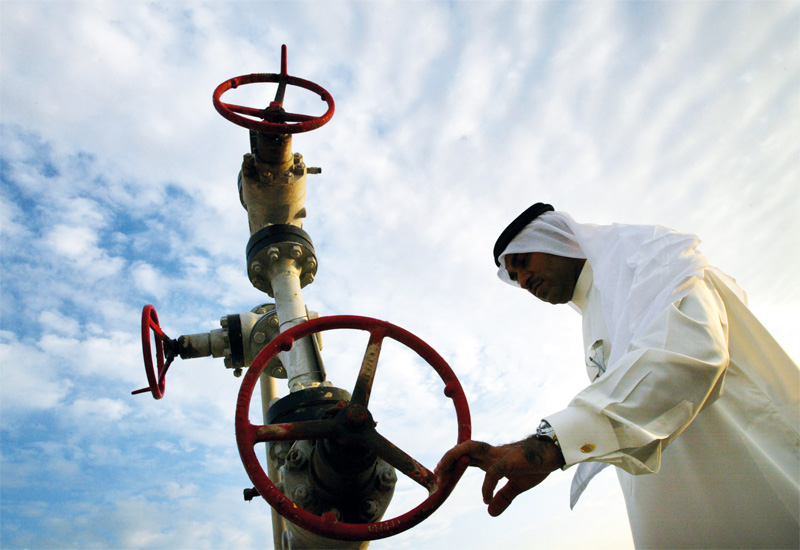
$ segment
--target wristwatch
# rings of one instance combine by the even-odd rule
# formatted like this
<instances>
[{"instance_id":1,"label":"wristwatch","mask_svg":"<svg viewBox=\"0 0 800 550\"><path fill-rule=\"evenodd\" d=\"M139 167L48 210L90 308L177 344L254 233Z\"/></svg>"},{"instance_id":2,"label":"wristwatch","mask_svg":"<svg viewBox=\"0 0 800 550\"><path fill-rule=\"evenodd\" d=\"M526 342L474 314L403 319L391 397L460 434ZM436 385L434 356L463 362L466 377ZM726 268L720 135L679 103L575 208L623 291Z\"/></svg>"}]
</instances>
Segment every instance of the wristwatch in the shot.
<instances>
[{"instance_id":1,"label":"wristwatch","mask_svg":"<svg viewBox=\"0 0 800 550\"><path fill-rule=\"evenodd\" d=\"M536 437L540 439L549 441L553 443L560 448L559 442L551 425L546 420L542 420L536 431Z\"/></svg>"}]
</instances>

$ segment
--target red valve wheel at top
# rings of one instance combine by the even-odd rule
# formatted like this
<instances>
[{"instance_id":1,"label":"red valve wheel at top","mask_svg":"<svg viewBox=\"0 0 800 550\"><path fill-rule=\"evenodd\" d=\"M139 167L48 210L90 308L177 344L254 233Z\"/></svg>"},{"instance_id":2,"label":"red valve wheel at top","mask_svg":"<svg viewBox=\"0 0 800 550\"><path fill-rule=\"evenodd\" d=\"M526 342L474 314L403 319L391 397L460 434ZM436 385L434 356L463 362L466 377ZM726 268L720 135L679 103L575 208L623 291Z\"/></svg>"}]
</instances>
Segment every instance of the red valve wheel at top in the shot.
<instances>
[{"instance_id":1,"label":"red valve wheel at top","mask_svg":"<svg viewBox=\"0 0 800 550\"><path fill-rule=\"evenodd\" d=\"M168 338L161 329L155 308L149 304L143 307L141 329L144 364L149 386L132 392L133 395L150 391L155 399L161 399L165 392L165 377L169 364L165 361L164 346L163 342ZM154 368L150 334L152 330L155 337L157 371Z\"/></svg>"},{"instance_id":2,"label":"red valve wheel at top","mask_svg":"<svg viewBox=\"0 0 800 550\"><path fill-rule=\"evenodd\" d=\"M389 537L413 527L431 515L450 494L467 467L468 459L460 460L452 473L445 477L433 473L379 434L367 408L383 339L388 337L412 349L436 371L445 384L444 394L453 400L458 424L457 444L467 440L471 437L471 422L466 396L453 371L436 351L419 338L401 328L381 320L357 316L330 316L308 320L280 334L257 355L243 380L238 396L235 420L237 445L246 471L261 496L283 517L302 528L331 539L363 541ZM429 495L420 505L406 513L389 520L362 524L338 522L331 513L318 516L296 505L268 478L256 456L254 445L264 442L327 439L345 433L349 440L357 439L360 445L370 448L380 458L428 490ZM250 403L256 383L265 367L278 353L290 350L296 340L330 329L352 329L369 331L370 337L350 403L340 410L333 418L280 424L254 425L249 422Z\"/></svg>"},{"instance_id":3,"label":"red valve wheel at top","mask_svg":"<svg viewBox=\"0 0 800 550\"><path fill-rule=\"evenodd\" d=\"M286 45L282 49L281 74L259 73L235 77L220 84L213 93L213 103L216 110L225 118L238 125L255 131L273 134L289 134L305 132L321 127L332 118L335 107L332 96L323 88L315 83L296 77L288 75L286 67ZM230 89L253 83L278 83L278 88L275 98L266 109L259 109L221 102L221 95ZM306 89L319 95L328 105L327 111L319 117L285 112L282 107L286 85L291 85Z\"/></svg>"}]
</instances>

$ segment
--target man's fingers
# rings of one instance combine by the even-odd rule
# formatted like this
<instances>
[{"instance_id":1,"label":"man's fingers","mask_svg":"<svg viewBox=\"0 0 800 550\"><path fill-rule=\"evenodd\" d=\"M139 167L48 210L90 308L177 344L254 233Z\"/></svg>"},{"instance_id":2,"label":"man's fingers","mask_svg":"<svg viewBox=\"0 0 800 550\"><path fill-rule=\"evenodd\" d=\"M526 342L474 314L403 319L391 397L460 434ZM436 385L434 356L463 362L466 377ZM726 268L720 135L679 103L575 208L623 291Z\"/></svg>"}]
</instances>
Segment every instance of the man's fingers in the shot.
<instances>
[{"instance_id":1,"label":"man's fingers","mask_svg":"<svg viewBox=\"0 0 800 550\"><path fill-rule=\"evenodd\" d=\"M483 481L482 490L483 502L488 505L494 497L494 491L499 481L503 476L497 473L497 467L490 467L487 471Z\"/></svg>"},{"instance_id":2,"label":"man's fingers","mask_svg":"<svg viewBox=\"0 0 800 550\"><path fill-rule=\"evenodd\" d=\"M515 497L519 494L519 490L513 487L509 481L500 491L498 491L488 504L488 512L490 516L495 517L499 515L506 510Z\"/></svg>"},{"instance_id":3,"label":"man's fingers","mask_svg":"<svg viewBox=\"0 0 800 550\"><path fill-rule=\"evenodd\" d=\"M480 466L480 460L485 453L492 447L483 442L468 440L457 445L446 452L435 469L434 472L438 475L442 474L451 470L456 462L463 456L468 456L472 459L469 465L475 465Z\"/></svg>"},{"instance_id":4,"label":"man's fingers","mask_svg":"<svg viewBox=\"0 0 800 550\"><path fill-rule=\"evenodd\" d=\"M457 460L468 453L467 441L457 445L446 452L435 468L434 472L438 475L450 471Z\"/></svg>"}]
</instances>

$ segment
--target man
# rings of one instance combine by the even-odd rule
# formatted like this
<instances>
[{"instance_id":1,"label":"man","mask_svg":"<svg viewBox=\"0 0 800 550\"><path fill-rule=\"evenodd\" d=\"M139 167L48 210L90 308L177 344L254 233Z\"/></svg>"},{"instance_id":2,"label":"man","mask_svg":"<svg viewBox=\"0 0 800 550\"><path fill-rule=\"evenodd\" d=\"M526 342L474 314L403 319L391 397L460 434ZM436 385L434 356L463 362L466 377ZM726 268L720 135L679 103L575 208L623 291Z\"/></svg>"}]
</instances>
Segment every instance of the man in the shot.
<instances>
[{"instance_id":1,"label":"man","mask_svg":"<svg viewBox=\"0 0 800 550\"><path fill-rule=\"evenodd\" d=\"M553 470L578 466L571 489L572 506L593 476L609 464L617 467L636 548L798 548L800 541L800 370L746 307L745 295L732 279L710 265L698 250L698 238L657 226L579 224L551 206L538 203L526 210L502 233L493 249L500 278L552 304L569 303L582 314L586 364L591 383L563 410L545 417L534 436L501 447L475 441L463 442L446 453L436 470L444 475L463 455L486 472L482 491L490 516L500 515L517 495L539 484ZM494 492L503 477L508 481Z\"/></svg>"}]
</instances>

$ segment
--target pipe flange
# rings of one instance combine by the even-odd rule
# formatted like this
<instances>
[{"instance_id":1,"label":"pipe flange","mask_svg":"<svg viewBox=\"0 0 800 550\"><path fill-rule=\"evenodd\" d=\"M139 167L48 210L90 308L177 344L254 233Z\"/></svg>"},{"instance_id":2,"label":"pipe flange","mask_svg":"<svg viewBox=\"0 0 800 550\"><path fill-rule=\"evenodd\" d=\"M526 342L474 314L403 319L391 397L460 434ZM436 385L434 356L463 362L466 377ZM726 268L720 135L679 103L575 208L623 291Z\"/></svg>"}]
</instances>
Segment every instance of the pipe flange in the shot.
<instances>
[{"instance_id":1,"label":"pipe flange","mask_svg":"<svg viewBox=\"0 0 800 550\"><path fill-rule=\"evenodd\" d=\"M252 235L247 246L247 261L248 277L255 288L267 293L271 297L275 297L268 275L270 265L280 260L288 259L294 262L300 273L300 280L301 288L313 282L317 269L317 262L313 245L310 236L300 228L290 224L277 224L264 227Z\"/></svg>"},{"instance_id":2,"label":"pipe flange","mask_svg":"<svg viewBox=\"0 0 800 550\"><path fill-rule=\"evenodd\" d=\"M279 325L276 308L274 304L265 304L254 309L253 312L262 316L251 330L250 354L254 358L263 347L280 333ZM283 379L287 378L287 373L279 356L276 356L265 368L265 373L275 378L279 378Z\"/></svg>"}]
</instances>

